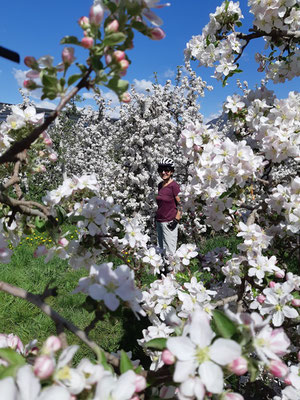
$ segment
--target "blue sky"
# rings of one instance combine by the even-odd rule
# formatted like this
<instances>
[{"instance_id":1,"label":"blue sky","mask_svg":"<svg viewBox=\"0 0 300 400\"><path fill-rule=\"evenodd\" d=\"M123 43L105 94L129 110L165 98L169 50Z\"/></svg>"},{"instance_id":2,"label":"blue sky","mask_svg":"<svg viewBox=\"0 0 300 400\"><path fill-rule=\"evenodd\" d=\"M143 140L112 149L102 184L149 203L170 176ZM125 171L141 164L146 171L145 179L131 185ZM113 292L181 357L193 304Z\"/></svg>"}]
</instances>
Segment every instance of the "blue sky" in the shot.
<instances>
[{"instance_id":1,"label":"blue sky","mask_svg":"<svg viewBox=\"0 0 300 400\"><path fill-rule=\"evenodd\" d=\"M18 90L24 78L24 74L28 69L23 62L25 55L31 55L37 58L47 54L54 55L56 65L61 61L61 53L63 46L59 44L61 38L66 35L74 35L81 38L83 33L77 22L82 15L88 15L92 1L84 0L53 0L49 1L31 0L3 1L1 6L0 45L18 52L21 57L21 64L16 64L0 57L0 102L15 103L23 102ZM134 49L128 51L128 55L132 62L125 79L136 84L139 90L149 86L153 80L154 72L158 74L159 83L163 84L166 80L174 77L177 65L183 65L184 60L183 53L186 44L193 35L200 34L202 29L209 20L209 13L214 12L217 6L221 4L221 0L173 0L170 7L157 10L157 14L164 20L163 28L167 35L165 39L159 42L151 40L137 33L135 38ZM193 66L199 76L215 87L212 92L207 92L205 97L201 101L201 111L207 119L219 112L227 95L238 92L234 79L231 79L227 87L223 88L221 83L211 78L213 70L209 68L198 68L195 62ZM244 72L238 76L242 81L247 79L250 87L254 87L264 76L256 71L258 66L254 60L254 55L257 50L262 49L262 42L256 41L248 46L240 61L240 65ZM267 84L269 88L275 90L278 97L286 97L290 90L295 90L300 87L299 78L284 84ZM247 0L240 0L244 17L243 26L244 30L251 25L252 17L248 12ZM75 47L75 53L78 62L82 62L87 51ZM82 92L86 98L85 104L94 104L87 93ZM36 104L42 103L36 98ZM106 94L107 99L111 95Z\"/></svg>"}]
</instances>

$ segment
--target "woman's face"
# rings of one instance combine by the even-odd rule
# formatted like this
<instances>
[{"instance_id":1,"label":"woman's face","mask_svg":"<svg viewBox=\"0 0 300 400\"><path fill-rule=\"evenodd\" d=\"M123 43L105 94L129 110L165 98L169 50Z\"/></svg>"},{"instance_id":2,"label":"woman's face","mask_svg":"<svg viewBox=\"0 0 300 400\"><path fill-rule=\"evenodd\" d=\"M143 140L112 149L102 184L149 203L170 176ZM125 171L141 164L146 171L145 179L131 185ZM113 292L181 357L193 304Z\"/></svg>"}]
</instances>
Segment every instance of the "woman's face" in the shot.
<instances>
[{"instance_id":1,"label":"woman's face","mask_svg":"<svg viewBox=\"0 0 300 400\"><path fill-rule=\"evenodd\" d=\"M158 172L160 176L163 180L167 180L168 179L172 176L173 172L169 167L159 167L158 170Z\"/></svg>"}]
</instances>

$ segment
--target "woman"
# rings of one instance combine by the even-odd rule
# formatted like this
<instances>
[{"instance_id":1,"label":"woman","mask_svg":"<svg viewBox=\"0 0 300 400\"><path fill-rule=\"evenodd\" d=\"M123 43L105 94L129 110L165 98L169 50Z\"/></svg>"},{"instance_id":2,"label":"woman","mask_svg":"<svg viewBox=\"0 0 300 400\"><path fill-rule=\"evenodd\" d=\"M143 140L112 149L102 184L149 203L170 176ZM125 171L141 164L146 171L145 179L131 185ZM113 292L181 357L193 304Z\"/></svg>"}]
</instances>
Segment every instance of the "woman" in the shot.
<instances>
[{"instance_id":1,"label":"woman","mask_svg":"<svg viewBox=\"0 0 300 400\"><path fill-rule=\"evenodd\" d=\"M158 245L162 251L163 255L172 255L176 252L178 232L178 224L181 217L181 205L179 196L180 188L177 182L173 179L174 167L174 161L168 158L163 158L158 165L158 172L163 181L158 184L158 195L156 199L158 207L156 213L156 225L158 240Z\"/></svg>"}]
</instances>

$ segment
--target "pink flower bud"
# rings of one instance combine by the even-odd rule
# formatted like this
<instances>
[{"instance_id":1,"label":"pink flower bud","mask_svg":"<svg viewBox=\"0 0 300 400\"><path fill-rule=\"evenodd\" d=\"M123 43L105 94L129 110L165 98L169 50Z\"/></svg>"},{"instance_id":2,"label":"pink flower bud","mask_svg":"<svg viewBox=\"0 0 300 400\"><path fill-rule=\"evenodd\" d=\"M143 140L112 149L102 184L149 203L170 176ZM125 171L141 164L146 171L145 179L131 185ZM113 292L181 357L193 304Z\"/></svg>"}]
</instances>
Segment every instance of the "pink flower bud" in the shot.
<instances>
[{"instance_id":1,"label":"pink flower bud","mask_svg":"<svg viewBox=\"0 0 300 400\"><path fill-rule=\"evenodd\" d=\"M274 288L276 284L274 281L271 281L269 284L269 286L270 288Z\"/></svg>"},{"instance_id":2,"label":"pink flower bud","mask_svg":"<svg viewBox=\"0 0 300 400\"><path fill-rule=\"evenodd\" d=\"M147 383L145 377L144 377L140 375L136 375L135 384L135 392L139 392L143 391L146 387Z\"/></svg>"},{"instance_id":3,"label":"pink flower bud","mask_svg":"<svg viewBox=\"0 0 300 400\"><path fill-rule=\"evenodd\" d=\"M131 99L130 94L127 92L123 93L120 97L120 100L125 103L130 103Z\"/></svg>"},{"instance_id":4,"label":"pink flower bud","mask_svg":"<svg viewBox=\"0 0 300 400\"><path fill-rule=\"evenodd\" d=\"M43 141L46 146L51 146L52 144L52 142L51 138L47 137L43 139Z\"/></svg>"},{"instance_id":5,"label":"pink flower bud","mask_svg":"<svg viewBox=\"0 0 300 400\"><path fill-rule=\"evenodd\" d=\"M29 79L30 80L24 80L23 85L26 89L31 90L33 90L37 88L38 86L34 81Z\"/></svg>"},{"instance_id":6,"label":"pink flower bud","mask_svg":"<svg viewBox=\"0 0 300 400\"><path fill-rule=\"evenodd\" d=\"M20 353L20 352L23 353L24 349L23 343L22 342L18 336L13 334L9 334L7 337L7 341L8 347L9 347L15 350Z\"/></svg>"},{"instance_id":7,"label":"pink flower bud","mask_svg":"<svg viewBox=\"0 0 300 400\"><path fill-rule=\"evenodd\" d=\"M114 20L108 24L105 29L105 32L108 33L113 33L117 32L119 28L119 24L118 20Z\"/></svg>"},{"instance_id":8,"label":"pink flower bud","mask_svg":"<svg viewBox=\"0 0 300 400\"><path fill-rule=\"evenodd\" d=\"M139 396L138 395L134 395L133 398L132 396L130 400L140 400Z\"/></svg>"},{"instance_id":9,"label":"pink flower bud","mask_svg":"<svg viewBox=\"0 0 300 400\"><path fill-rule=\"evenodd\" d=\"M285 276L285 272L282 270L277 271L275 273L275 277L279 278L280 279L284 278Z\"/></svg>"},{"instance_id":10,"label":"pink flower bud","mask_svg":"<svg viewBox=\"0 0 300 400\"><path fill-rule=\"evenodd\" d=\"M35 169L34 167L34 172L35 172L39 173L44 172L46 171L46 167L42 164L38 165Z\"/></svg>"},{"instance_id":11,"label":"pink flower bud","mask_svg":"<svg viewBox=\"0 0 300 400\"><path fill-rule=\"evenodd\" d=\"M67 65L71 65L75 59L74 54L74 48L69 47L65 47L62 52L62 57L63 63Z\"/></svg>"},{"instance_id":12,"label":"pink flower bud","mask_svg":"<svg viewBox=\"0 0 300 400\"><path fill-rule=\"evenodd\" d=\"M263 304L266 298L266 296L262 294L258 295L256 299L257 299L257 301L261 304Z\"/></svg>"},{"instance_id":13,"label":"pink flower bud","mask_svg":"<svg viewBox=\"0 0 300 400\"><path fill-rule=\"evenodd\" d=\"M164 31L160 28L156 27L158 28L154 28L150 30L150 39L155 40L160 40L164 39L166 35Z\"/></svg>"},{"instance_id":14,"label":"pink flower bud","mask_svg":"<svg viewBox=\"0 0 300 400\"><path fill-rule=\"evenodd\" d=\"M300 299L294 298L293 300L292 298L291 304L295 307L300 307Z\"/></svg>"},{"instance_id":15,"label":"pink flower bud","mask_svg":"<svg viewBox=\"0 0 300 400\"><path fill-rule=\"evenodd\" d=\"M224 397L222 398L225 400L244 400L244 398L241 394L237 393L236 393L230 392L232 393L226 393Z\"/></svg>"},{"instance_id":16,"label":"pink flower bud","mask_svg":"<svg viewBox=\"0 0 300 400\"><path fill-rule=\"evenodd\" d=\"M69 243L69 241L65 238L61 238L58 240L58 244L62 246L62 247L66 247Z\"/></svg>"},{"instance_id":17,"label":"pink flower bud","mask_svg":"<svg viewBox=\"0 0 300 400\"><path fill-rule=\"evenodd\" d=\"M92 47L93 47L94 43L94 39L91 37L84 37L83 39L82 37L81 43L83 47L88 49Z\"/></svg>"},{"instance_id":18,"label":"pink flower bud","mask_svg":"<svg viewBox=\"0 0 300 400\"><path fill-rule=\"evenodd\" d=\"M298 361L300 361L300 350L297 354Z\"/></svg>"},{"instance_id":19,"label":"pink flower bud","mask_svg":"<svg viewBox=\"0 0 300 400\"><path fill-rule=\"evenodd\" d=\"M56 352L61 349L62 345L61 340L56 336L51 336L47 338L43 346L42 352L45 354L52 354L50 353Z\"/></svg>"},{"instance_id":20,"label":"pink flower bud","mask_svg":"<svg viewBox=\"0 0 300 400\"><path fill-rule=\"evenodd\" d=\"M89 14L89 19L90 23L96 26L100 26L102 22L104 14L104 11L101 5L100 4L96 4L96 5L91 6Z\"/></svg>"},{"instance_id":21,"label":"pink flower bud","mask_svg":"<svg viewBox=\"0 0 300 400\"><path fill-rule=\"evenodd\" d=\"M49 160L52 162L56 162L57 160L57 155L55 153L51 153L49 156Z\"/></svg>"},{"instance_id":22,"label":"pink flower bud","mask_svg":"<svg viewBox=\"0 0 300 400\"><path fill-rule=\"evenodd\" d=\"M112 56L110 54L106 54L105 57L105 61L108 66L112 61Z\"/></svg>"},{"instance_id":23,"label":"pink flower bud","mask_svg":"<svg viewBox=\"0 0 300 400\"><path fill-rule=\"evenodd\" d=\"M78 20L78 22L79 26L83 29L85 30L89 28L90 26L90 22L88 17L84 16L82 17Z\"/></svg>"},{"instance_id":24,"label":"pink flower bud","mask_svg":"<svg viewBox=\"0 0 300 400\"><path fill-rule=\"evenodd\" d=\"M125 59L125 52L120 50L116 50L113 54L113 58L117 61L120 62L120 61Z\"/></svg>"},{"instance_id":25,"label":"pink flower bud","mask_svg":"<svg viewBox=\"0 0 300 400\"><path fill-rule=\"evenodd\" d=\"M129 63L128 60L124 59L123 59L119 62L119 66L121 67L121 70L125 70L129 67Z\"/></svg>"},{"instance_id":26,"label":"pink flower bud","mask_svg":"<svg viewBox=\"0 0 300 400\"><path fill-rule=\"evenodd\" d=\"M30 56L26 56L24 59L24 64L28 67L32 69L39 69L38 63L37 61L34 57Z\"/></svg>"},{"instance_id":27,"label":"pink flower bud","mask_svg":"<svg viewBox=\"0 0 300 400\"><path fill-rule=\"evenodd\" d=\"M53 373L55 368L55 365L53 360L50 356L46 355L42 355L38 357L37 357L34 364L33 369L35 375L40 379L46 379L50 377Z\"/></svg>"},{"instance_id":28,"label":"pink flower bud","mask_svg":"<svg viewBox=\"0 0 300 400\"><path fill-rule=\"evenodd\" d=\"M244 374L248 371L248 365L247 360L243 357L238 357L238 358L234 360L228 365L228 369L235 374L240 376Z\"/></svg>"},{"instance_id":29,"label":"pink flower bud","mask_svg":"<svg viewBox=\"0 0 300 400\"><path fill-rule=\"evenodd\" d=\"M273 360L270 362L269 369L270 373L276 377L281 378L285 377L288 374L289 370L288 366L280 360Z\"/></svg>"},{"instance_id":30,"label":"pink flower bud","mask_svg":"<svg viewBox=\"0 0 300 400\"><path fill-rule=\"evenodd\" d=\"M162 355L162 361L167 365L171 365L175 363L175 357L168 349L164 349L166 350L163 350Z\"/></svg>"}]
</instances>

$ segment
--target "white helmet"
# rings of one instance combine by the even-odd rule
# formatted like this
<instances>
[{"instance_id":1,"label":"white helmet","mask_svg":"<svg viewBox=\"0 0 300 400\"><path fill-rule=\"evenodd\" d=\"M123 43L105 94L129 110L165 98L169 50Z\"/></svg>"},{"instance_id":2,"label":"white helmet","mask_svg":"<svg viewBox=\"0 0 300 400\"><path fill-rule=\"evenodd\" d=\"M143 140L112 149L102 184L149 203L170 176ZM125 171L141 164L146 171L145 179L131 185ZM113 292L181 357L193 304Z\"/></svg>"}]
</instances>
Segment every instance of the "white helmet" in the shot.
<instances>
[{"instance_id":1,"label":"white helmet","mask_svg":"<svg viewBox=\"0 0 300 400\"><path fill-rule=\"evenodd\" d=\"M163 167L168 167L173 170L174 170L175 165L173 160L169 158L163 158L159 161L158 166L158 168Z\"/></svg>"}]
</instances>

